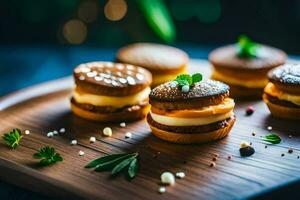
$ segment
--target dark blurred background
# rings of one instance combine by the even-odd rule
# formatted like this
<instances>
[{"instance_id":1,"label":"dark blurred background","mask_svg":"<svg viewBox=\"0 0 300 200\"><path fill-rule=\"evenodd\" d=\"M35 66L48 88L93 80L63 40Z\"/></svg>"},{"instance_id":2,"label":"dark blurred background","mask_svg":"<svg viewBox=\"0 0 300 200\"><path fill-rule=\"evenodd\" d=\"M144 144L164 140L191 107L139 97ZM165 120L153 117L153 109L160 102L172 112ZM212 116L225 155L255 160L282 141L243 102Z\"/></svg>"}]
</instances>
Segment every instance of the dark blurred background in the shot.
<instances>
[{"instance_id":1,"label":"dark blurred background","mask_svg":"<svg viewBox=\"0 0 300 200\"><path fill-rule=\"evenodd\" d=\"M140 5L143 0L25 0L1 1L0 16L0 43L5 44L77 44L101 47L118 47L130 42L143 41L167 42L164 38L159 37L149 25L149 21ZM235 0L166 0L166 6L174 24L175 39L168 42L184 43L190 43L194 45L211 45L234 42L238 35L245 34L257 41L269 44L283 49L290 53L300 53L300 44L300 1L294 0L249 0L245 1ZM145 0L145 5L150 4L151 0Z\"/></svg>"},{"instance_id":2,"label":"dark blurred background","mask_svg":"<svg viewBox=\"0 0 300 200\"><path fill-rule=\"evenodd\" d=\"M186 51L191 57L205 59L212 49L223 44L236 42L237 37L241 34L246 34L256 42L268 44L285 50L288 54L296 55L300 53L300 1L294 0L285 1L280 0L153 0L11 0L0 2L0 96L33 84L69 75L74 67L80 63L95 60L113 60L116 50L123 45L134 42L142 41L164 43L176 46Z\"/></svg>"}]
</instances>

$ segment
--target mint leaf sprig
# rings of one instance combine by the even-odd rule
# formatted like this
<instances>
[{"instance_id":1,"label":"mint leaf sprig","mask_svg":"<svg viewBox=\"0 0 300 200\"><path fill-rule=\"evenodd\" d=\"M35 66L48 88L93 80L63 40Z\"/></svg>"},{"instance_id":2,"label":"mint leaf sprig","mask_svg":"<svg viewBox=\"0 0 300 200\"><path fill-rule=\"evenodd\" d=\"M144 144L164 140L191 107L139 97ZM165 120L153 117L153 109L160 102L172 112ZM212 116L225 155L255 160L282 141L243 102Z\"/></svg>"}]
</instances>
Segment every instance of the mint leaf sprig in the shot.
<instances>
[{"instance_id":1,"label":"mint leaf sprig","mask_svg":"<svg viewBox=\"0 0 300 200\"><path fill-rule=\"evenodd\" d=\"M14 129L8 133L5 133L2 137L7 145L12 149L16 149L19 145L20 141L21 140L23 136L21 134L21 130L17 129Z\"/></svg>"},{"instance_id":2,"label":"mint leaf sprig","mask_svg":"<svg viewBox=\"0 0 300 200\"><path fill-rule=\"evenodd\" d=\"M95 171L111 171L111 175L114 176L127 169L127 174L130 179L132 179L136 176L138 169L138 159L139 154L136 152L137 153L121 154L114 154L101 157L93 160L88 163L85 167L86 168L95 168Z\"/></svg>"},{"instance_id":3,"label":"mint leaf sprig","mask_svg":"<svg viewBox=\"0 0 300 200\"><path fill-rule=\"evenodd\" d=\"M58 153L57 153L53 147L45 146L38 150L38 152L34 154L33 153L33 158L38 159L42 159L39 162L40 165L43 166L47 166L63 160L62 156Z\"/></svg>"},{"instance_id":4,"label":"mint leaf sprig","mask_svg":"<svg viewBox=\"0 0 300 200\"><path fill-rule=\"evenodd\" d=\"M258 53L257 52L259 45L256 43L250 40L251 39L244 35L242 35L238 38L238 42L237 44L238 48L238 52L237 52L239 57L246 58L256 58Z\"/></svg>"},{"instance_id":5,"label":"mint leaf sprig","mask_svg":"<svg viewBox=\"0 0 300 200\"><path fill-rule=\"evenodd\" d=\"M278 144L282 141L281 140L280 136L279 136L275 134L269 134L261 137L263 141L265 141L269 142L273 144Z\"/></svg>"},{"instance_id":6,"label":"mint leaf sprig","mask_svg":"<svg viewBox=\"0 0 300 200\"><path fill-rule=\"evenodd\" d=\"M178 85L182 87L182 91L184 92L188 92L190 87L194 85L195 83L200 82L203 78L202 74L200 73L196 73L192 75L192 76L188 74L182 74L176 77L175 81Z\"/></svg>"}]
</instances>

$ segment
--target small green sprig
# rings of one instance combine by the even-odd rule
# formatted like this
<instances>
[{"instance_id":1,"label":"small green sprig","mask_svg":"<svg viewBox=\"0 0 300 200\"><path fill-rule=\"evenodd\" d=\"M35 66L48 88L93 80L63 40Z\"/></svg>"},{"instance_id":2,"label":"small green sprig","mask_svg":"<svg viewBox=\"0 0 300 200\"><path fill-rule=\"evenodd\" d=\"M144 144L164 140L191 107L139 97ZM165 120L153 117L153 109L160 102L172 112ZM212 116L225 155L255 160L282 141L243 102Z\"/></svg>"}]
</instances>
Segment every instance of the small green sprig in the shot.
<instances>
[{"instance_id":1,"label":"small green sprig","mask_svg":"<svg viewBox=\"0 0 300 200\"><path fill-rule=\"evenodd\" d=\"M263 140L269 142L273 144L278 144L282 141L281 140L280 136L279 136L275 134L269 134L261 137L262 139Z\"/></svg>"},{"instance_id":2,"label":"small green sprig","mask_svg":"<svg viewBox=\"0 0 300 200\"><path fill-rule=\"evenodd\" d=\"M63 161L63 159L59 153L57 153L53 147L45 146L38 150L38 152L34 154L33 153L33 158L38 159L42 159L39 162L40 165L43 166L47 166L55 163L59 161Z\"/></svg>"},{"instance_id":3,"label":"small green sprig","mask_svg":"<svg viewBox=\"0 0 300 200\"><path fill-rule=\"evenodd\" d=\"M171 84L172 87L176 87L178 84L181 88L183 93L184 92L189 92L190 87L194 85L195 83L199 82L203 79L202 74L198 73L196 73L192 75L192 76L188 74L182 74L176 77L175 82L174 80Z\"/></svg>"},{"instance_id":4,"label":"small green sprig","mask_svg":"<svg viewBox=\"0 0 300 200\"><path fill-rule=\"evenodd\" d=\"M5 142L10 148L15 149L19 146L20 140L21 140L23 136L21 135L21 131L18 129L14 129L8 133L5 133L2 138L3 138Z\"/></svg>"},{"instance_id":5,"label":"small green sprig","mask_svg":"<svg viewBox=\"0 0 300 200\"><path fill-rule=\"evenodd\" d=\"M132 179L136 176L138 169L138 159L137 159L139 155L138 153L130 153L128 154L116 154L104 156L91 161L84 167L87 168L95 168L95 171L111 171L111 175L114 176L127 169L127 174L130 179Z\"/></svg>"},{"instance_id":6,"label":"small green sprig","mask_svg":"<svg viewBox=\"0 0 300 200\"><path fill-rule=\"evenodd\" d=\"M243 35L241 35L238 39L238 55L239 57L248 58L253 58L257 57L257 50L259 47L260 46L256 43L251 41L247 36Z\"/></svg>"}]
</instances>

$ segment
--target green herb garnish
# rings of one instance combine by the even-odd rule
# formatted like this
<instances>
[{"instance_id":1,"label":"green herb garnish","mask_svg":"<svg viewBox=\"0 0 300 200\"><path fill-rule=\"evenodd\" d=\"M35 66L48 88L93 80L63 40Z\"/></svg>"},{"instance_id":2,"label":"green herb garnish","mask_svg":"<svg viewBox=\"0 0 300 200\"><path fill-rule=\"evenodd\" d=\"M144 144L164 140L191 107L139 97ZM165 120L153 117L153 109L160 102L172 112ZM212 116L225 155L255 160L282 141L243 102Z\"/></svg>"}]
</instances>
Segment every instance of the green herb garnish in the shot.
<instances>
[{"instance_id":1,"label":"green herb garnish","mask_svg":"<svg viewBox=\"0 0 300 200\"><path fill-rule=\"evenodd\" d=\"M269 142L273 144L278 144L282 141L281 140L280 136L279 136L275 134L270 134L268 135L262 136L262 140Z\"/></svg>"},{"instance_id":2,"label":"green herb garnish","mask_svg":"<svg viewBox=\"0 0 300 200\"><path fill-rule=\"evenodd\" d=\"M175 81L177 82L179 86L183 86L187 85L191 86L195 84L196 82L200 82L202 79L202 74L198 73L193 74L192 76L188 74L183 74L176 77Z\"/></svg>"},{"instance_id":3,"label":"green herb garnish","mask_svg":"<svg viewBox=\"0 0 300 200\"><path fill-rule=\"evenodd\" d=\"M104 156L91 161L84 167L87 168L95 168L95 171L111 171L111 175L114 176L127 169L127 173L128 177L132 179L136 176L138 168L138 161L137 159L139 155L138 153L131 153L129 154L116 154Z\"/></svg>"},{"instance_id":4,"label":"green herb garnish","mask_svg":"<svg viewBox=\"0 0 300 200\"><path fill-rule=\"evenodd\" d=\"M3 138L6 143L10 148L15 149L19 146L20 140L21 140L23 136L21 135L21 131L18 129L14 129L8 133L5 133L3 136Z\"/></svg>"},{"instance_id":5,"label":"green herb garnish","mask_svg":"<svg viewBox=\"0 0 300 200\"><path fill-rule=\"evenodd\" d=\"M59 161L63 161L63 159L59 153L57 153L53 147L45 146L41 148L37 153L33 154L33 158L38 159L42 159L39 162L40 165L43 166L47 166L55 163Z\"/></svg>"},{"instance_id":6,"label":"green herb garnish","mask_svg":"<svg viewBox=\"0 0 300 200\"><path fill-rule=\"evenodd\" d=\"M253 58L257 57L257 50L259 46L258 44L251 41L247 36L243 35L241 35L238 40L238 56L245 58Z\"/></svg>"}]
</instances>

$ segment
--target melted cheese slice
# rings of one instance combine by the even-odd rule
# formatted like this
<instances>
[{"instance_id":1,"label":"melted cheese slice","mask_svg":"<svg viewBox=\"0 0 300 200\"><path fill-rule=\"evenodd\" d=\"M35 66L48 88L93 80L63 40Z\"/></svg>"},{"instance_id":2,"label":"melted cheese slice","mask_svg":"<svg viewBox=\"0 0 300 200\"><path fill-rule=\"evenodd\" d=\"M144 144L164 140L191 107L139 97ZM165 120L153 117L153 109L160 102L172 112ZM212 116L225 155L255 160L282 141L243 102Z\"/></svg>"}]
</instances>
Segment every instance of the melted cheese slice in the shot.
<instances>
[{"instance_id":1,"label":"melted cheese slice","mask_svg":"<svg viewBox=\"0 0 300 200\"><path fill-rule=\"evenodd\" d=\"M268 78L262 79L249 80L239 79L239 77L234 77L226 75L224 75L215 70L214 70L212 74L212 79L218 80L227 83L235 85L242 86L250 88L264 88L267 83L268 83Z\"/></svg>"},{"instance_id":2,"label":"melted cheese slice","mask_svg":"<svg viewBox=\"0 0 300 200\"><path fill-rule=\"evenodd\" d=\"M184 118L172 117L161 115L160 115L150 112L152 119L157 122L164 125L171 126L196 126L205 125L220 121L224 120L230 117L234 114L233 111L230 111L229 113L213 115L205 117L189 118Z\"/></svg>"},{"instance_id":3,"label":"melted cheese slice","mask_svg":"<svg viewBox=\"0 0 300 200\"><path fill-rule=\"evenodd\" d=\"M226 98L223 102L217 105L213 105L205 107L203 107L200 109L196 109L176 110L170 110L172 111L165 110L161 110L154 107L151 108L152 113L160 115L164 115L170 117L187 118L204 117L212 115L228 113L228 112L232 111L235 105L234 100L230 98Z\"/></svg>"},{"instance_id":4,"label":"melted cheese slice","mask_svg":"<svg viewBox=\"0 0 300 200\"><path fill-rule=\"evenodd\" d=\"M151 90L150 87L148 87L134 95L118 97L112 96L104 96L86 93L81 91L78 91L78 89L75 89L73 93L73 98L79 103L83 103L90 104L96 106L112 106L118 108L120 108L129 105L134 105L139 103L148 98L149 95Z\"/></svg>"},{"instance_id":5,"label":"melted cheese slice","mask_svg":"<svg viewBox=\"0 0 300 200\"><path fill-rule=\"evenodd\" d=\"M276 88L276 86L272 83L268 83L264 90L264 92L270 95L271 96L277 97L278 99L288 101L300 106L300 96L298 95L286 93Z\"/></svg>"}]
</instances>

